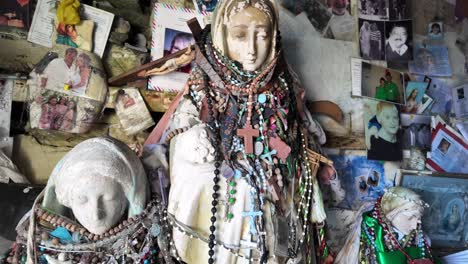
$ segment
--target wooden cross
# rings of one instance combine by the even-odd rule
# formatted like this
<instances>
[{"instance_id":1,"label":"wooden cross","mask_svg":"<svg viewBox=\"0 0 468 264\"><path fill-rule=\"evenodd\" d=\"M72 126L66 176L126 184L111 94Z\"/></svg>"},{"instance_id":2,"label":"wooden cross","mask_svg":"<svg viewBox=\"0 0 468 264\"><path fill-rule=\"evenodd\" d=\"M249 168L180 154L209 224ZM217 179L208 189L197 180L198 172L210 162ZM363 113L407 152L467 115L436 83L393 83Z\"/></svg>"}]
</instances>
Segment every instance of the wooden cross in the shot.
<instances>
[{"instance_id":1,"label":"wooden cross","mask_svg":"<svg viewBox=\"0 0 468 264\"><path fill-rule=\"evenodd\" d=\"M258 137L259 135L259 130L257 129L251 128L253 127L249 124L245 124L247 125L242 129L238 129L237 131L237 135L244 138L245 152L245 154L252 154L253 152L253 137Z\"/></svg>"},{"instance_id":2,"label":"wooden cross","mask_svg":"<svg viewBox=\"0 0 468 264\"><path fill-rule=\"evenodd\" d=\"M255 224L255 217L261 216L264 214L260 211L254 211L254 207L253 198L252 196L250 199L250 211L243 212L242 215L244 217L250 217L249 223L250 225L250 232L252 235L256 235L257 233L256 227Z\"/></svg>"},{"instance_id":3,"label":"wooden cross","mask_svg":"<svg viewBox=\"0 0 468 264\"><path fill-rule=\"evenodd\" d=\"M272 156L273 154L274 156L277 152L277 150L273 150L269 152L267 152L264 154L260 156L263 160L264 159L266 158L269 162L269 164L272 164L273 163Z\"/></svg>"}]
</instances>

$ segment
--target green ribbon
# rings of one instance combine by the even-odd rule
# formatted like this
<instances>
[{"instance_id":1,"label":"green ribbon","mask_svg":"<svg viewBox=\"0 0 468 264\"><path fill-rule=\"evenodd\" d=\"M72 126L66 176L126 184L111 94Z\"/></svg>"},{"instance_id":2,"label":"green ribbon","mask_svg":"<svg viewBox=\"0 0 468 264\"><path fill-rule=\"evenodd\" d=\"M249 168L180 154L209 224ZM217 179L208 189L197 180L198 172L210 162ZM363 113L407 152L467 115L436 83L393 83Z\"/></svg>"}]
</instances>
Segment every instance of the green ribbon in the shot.
<instances>
[{"instance_id":1,"label":"green ribbon","mask_svg":"<svg viewBox=\"0 0 468 264\"><path fill-rule=\"evenodd\" d=\"M370 216L370 212L368 212L363 214L363 227L368 227L372 229L376 235L375 244L376 247L375 250L377 261L377 263L382 264L404 264L408 263L408 258L399 250L385 251L384 236L384 232L383 227L379 224L378 220ZM423 257L423 252L422 248L416 247L408 247L403 249L413 260L422 259L428 257ZM441 263L437 259L434 263ZM425 253L428 254L428 252Z\"/></svg>"}]
</instances>

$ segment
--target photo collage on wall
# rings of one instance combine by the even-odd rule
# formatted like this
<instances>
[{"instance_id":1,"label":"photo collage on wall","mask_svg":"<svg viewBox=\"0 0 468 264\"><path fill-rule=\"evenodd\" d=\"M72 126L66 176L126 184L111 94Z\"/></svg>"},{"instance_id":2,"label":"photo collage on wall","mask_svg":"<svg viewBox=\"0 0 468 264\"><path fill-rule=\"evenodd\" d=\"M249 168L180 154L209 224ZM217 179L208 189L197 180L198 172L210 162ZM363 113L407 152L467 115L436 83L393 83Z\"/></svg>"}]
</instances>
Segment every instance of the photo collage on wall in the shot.
<instances>
[{"instance_id":1,"label":"photo collage on wall","mask_svg":"<svg viewBox=\"0 0 468 264\"><path fill-rule=\"evenodd\" d=\"M407 62L413 60L413 34L412 21L409 17L409 7L406 0L360 0L358 3L359 23L358 21L360 52L362 58L368 60L382 60L394 62Z\"/></svg>"}]
</instances>

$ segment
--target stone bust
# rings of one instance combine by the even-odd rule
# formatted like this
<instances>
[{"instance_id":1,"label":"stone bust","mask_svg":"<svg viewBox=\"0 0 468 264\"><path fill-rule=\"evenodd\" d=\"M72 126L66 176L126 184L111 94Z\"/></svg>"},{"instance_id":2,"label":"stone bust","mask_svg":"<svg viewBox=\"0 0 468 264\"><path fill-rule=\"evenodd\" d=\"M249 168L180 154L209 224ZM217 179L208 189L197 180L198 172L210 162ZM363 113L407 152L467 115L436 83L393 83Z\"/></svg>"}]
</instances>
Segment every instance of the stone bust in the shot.
<instances>
[{"instance_id":1,"label":"stone bust","mask_svg":"<svg viewBox=\"0 0 468 264\"><path fill-rule=\"evenodd\" d=\"M344 246L338 254L336 259L337 263L344 263L346 264L357 263L440 263L433 257L427 237L423 233L421 225L421 219L425 207L427 206L417 193L407 188L397 186L390 189L376 201L373 210L362 213L362 219L358 216L355 226L349 234Z\"/></svg>"},{"instance_id":2,"label":"stone bust","mask_svg":"<svg viewBox=\"0 0 468 264\"><path fill-rule=\"evenodd\" d=\"M121 221L123 217L127 218L141 213L145 208L149 196L149 192L146 175L142 164L136 155L122 142L109 138L100 137L87 140L77 145L58 163L48 181L42 206L47 209L64 216L74 216L79 223L90 232L99 235L103 234Z\"/></svg>"}]
</instances>

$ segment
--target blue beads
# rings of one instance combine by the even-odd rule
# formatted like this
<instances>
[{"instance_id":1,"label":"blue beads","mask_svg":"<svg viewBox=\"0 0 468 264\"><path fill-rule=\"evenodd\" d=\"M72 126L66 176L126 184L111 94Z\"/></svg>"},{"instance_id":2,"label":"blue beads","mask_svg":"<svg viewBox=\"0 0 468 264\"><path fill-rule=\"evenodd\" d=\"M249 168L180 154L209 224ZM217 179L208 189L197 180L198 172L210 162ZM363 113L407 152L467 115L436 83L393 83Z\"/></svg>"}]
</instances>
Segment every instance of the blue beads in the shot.
<instances>
[{"instance_id":1,"label":"blue beads","mask_svg":"<svg viewBox=\"0 0 468 264\"><path fill-rule=\"evenodd\" d=\"M266 102L267 98L265 94L260 94L257 99L259 103L264 104Z\"/></svg>"}]
</instances>

